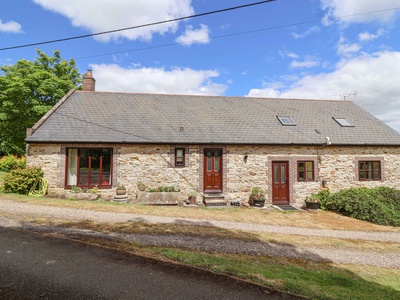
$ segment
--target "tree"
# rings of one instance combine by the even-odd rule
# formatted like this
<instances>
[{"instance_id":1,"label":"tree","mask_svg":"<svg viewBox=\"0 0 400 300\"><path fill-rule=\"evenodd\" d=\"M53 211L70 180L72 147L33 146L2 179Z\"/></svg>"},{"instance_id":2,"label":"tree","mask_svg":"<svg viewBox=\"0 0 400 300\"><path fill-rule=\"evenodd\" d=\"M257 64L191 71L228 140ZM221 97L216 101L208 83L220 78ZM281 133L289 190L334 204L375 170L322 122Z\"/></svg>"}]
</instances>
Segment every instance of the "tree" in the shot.
<instances>
[{"instance_id":1,"label":"tree","mask_svg":"<svg viewBox=\"0 0 400 300\"><path fill-rule=\"evenodd\" d=\"M81 77L76 67L75 61L72 59L68 61L62 59L59 50L54 50L54 56L50 57L44 53L37 49L37 55L34 61L22 59L18 61L15 65L8 65L0 66L0 153L7 154L21 154L25 153L25 145L24 140L26 136L26 129L31 127L54 105L72 88L77 88L81 82Z\"/></svg>"}]
</instances>

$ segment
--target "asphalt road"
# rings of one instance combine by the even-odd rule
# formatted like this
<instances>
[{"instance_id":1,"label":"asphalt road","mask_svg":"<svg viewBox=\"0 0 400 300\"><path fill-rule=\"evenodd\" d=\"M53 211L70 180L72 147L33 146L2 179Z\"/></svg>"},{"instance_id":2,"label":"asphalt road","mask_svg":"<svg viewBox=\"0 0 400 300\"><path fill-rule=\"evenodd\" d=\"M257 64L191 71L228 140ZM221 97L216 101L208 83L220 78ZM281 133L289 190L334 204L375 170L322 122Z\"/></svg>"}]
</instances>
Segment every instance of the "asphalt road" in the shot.
<instances>
[{"instance_id":1,"label":"asphalt road","mask_svg":"<svg viewBox=\"0 0 400 300\"><path fill-rule=\"evenodd\" d=\"M139 299L247 299L296 299L286 294L272 293L264 289L227 278L188 268L168 265L115 251L87 245L76 242L8 228L0 227L0 299Z\"/></svg>"}]
</instances>

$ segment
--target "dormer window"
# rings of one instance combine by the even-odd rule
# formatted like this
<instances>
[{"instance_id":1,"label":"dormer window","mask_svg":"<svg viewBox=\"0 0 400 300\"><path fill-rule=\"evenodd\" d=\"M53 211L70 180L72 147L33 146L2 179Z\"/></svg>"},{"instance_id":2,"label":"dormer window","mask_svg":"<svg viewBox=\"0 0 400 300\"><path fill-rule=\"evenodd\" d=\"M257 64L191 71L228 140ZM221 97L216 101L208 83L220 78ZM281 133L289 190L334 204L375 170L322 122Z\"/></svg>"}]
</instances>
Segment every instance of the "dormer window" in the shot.
<instances>
[{"instance_id":1,"label":"dormer window","mask_svg":"<svg viewBox=\"0 0 400 300\"><path fill-rule=\"evenodd\" d=\"M340 126L345 127L354 127L354 125L353 125L348 121L344 118L338 118L332 117Z\"/></svg>"},{"instance_id":2,"label":"dormer window","mask_svg":"<svg viewBox=\"0 0 400 300\"><path fill-rule=\"evenodd\" d=\"M276 116L280 122L283 126L296 126L295 122L293 121L291 117L287 116L277 116L279 115Z\"/></svg>"}]
</instances>

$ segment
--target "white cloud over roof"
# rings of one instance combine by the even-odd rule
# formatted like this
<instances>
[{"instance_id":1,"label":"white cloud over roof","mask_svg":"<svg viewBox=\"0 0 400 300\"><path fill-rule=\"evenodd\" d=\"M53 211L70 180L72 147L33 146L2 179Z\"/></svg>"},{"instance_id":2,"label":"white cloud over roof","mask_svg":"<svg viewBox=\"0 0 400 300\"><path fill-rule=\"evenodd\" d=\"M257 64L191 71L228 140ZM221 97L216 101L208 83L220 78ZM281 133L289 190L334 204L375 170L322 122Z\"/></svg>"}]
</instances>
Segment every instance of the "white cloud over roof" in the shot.
<instances>
[{"instance_id":1,"label":"white cloud over roof","mask_svg":"<svg viewBox=\"0 0 400 300\"><path fill-rule=\"evenodd\" d=\"M101 91L132 92L157 93L186 94L209 95L222 95L228 87L222 84L216 83L212 79L219 76L219 72L215 70L195 70L188 68L175 68L168 70L161 68L123 68L115 64L92 64L93 73L96 80L96 90Z\"/></svg>"},{"instance_id":2,"label":"white cloud over roof","mask_svg":"<svg viewBox=\"0 0 400 300\"><path fill-rule=\"evenodd\" d=\"M306 76L294 82L285 88L276 89L268 83L265 82L262 89L252 89L247 95L251 97L259 97L261 96L268 97L301 98L312 99L340 99L346 94L351 94L357 91L357 98L351 97L347 98L354 101L394 128L400 131L400 122L398 119L398 111L400 111L400 52L390 52L388 51L371 54L363 54L355 58L347 60L341 62L333 72Z\"/></svg>"}]
</instances>

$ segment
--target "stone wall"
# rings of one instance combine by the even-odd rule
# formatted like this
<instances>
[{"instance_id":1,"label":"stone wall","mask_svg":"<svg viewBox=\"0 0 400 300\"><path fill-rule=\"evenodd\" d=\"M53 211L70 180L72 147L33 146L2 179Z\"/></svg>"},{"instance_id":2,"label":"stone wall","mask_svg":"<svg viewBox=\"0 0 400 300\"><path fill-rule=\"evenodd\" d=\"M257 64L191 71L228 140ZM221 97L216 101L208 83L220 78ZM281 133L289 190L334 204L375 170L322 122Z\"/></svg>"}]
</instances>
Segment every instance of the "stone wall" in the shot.
<instances>
[{"instance_id":1,"label":"stone wall","mask_svg":"<svg viewBox=\"0 0 400 300\"><path fill-rule=\"evenodd\" d=\"M124 184L131 195L134 202L138 190L137 185L140 182L151 188L155 188L159 186L173 186L181 189L182 195L182 200L187 199L186 195L192 190L199 191L199 154L197 146L185 146L187 154L186 161L186 166L182 167L173 167L173 159L175 146L163 145L125 145L119 147L118 162L118 184ZM182 147L180 144L178 147Z\"/></svg>"},{"instance_id":2,"label":"stone wall","mask_svg":"<svg viewBox=\"0 0 400 300\"><path fill-rule=\"evenodd\" d=\"M272 204L272 161L289 161L289 172L290 200L293 205L302 206L307 195L320 191L322 179L326 181L331 192L336 192L342 189L359 186L374 187L384 185L400 189L400 147L352 147L318 146L220 146L223 151L223 166L224 194L228 200L239 199L247 202L252 186L259 186L267 190L267 204ZM202 150L208 146L184 145L91 145L78 144L61 145L35 144L27 147L27 166L38 166L42 168L49 183L49 190L53 193L60 193L64 192L65 176L65 152L67 147L113 147L113 189L101 190L102 197L110 199L115 192L115 188L119 184L125 185L130 198L134 203L138 189L137 185L140 181L148 187L173 186L180 188L183 201L190 191L202 192L203 168ZM381 160L382 176L382 181L358 181L358 164L359 160ZM315 180L311 182L299 182L297 178L297 163L300 160L314 161L314 168ZM185 148L186 154L186 167L174 167L174 147ZM219 148L214 145L210 148Z\"/></svg>"},{"instance_id":3,"label":"stone wall","mask_svg":"<svg viewBox=\"0 0 400 300\"><path fill-rule=\"evenodd\" d=\"M43 170L45 178L48 180L48 186L49 190L54 191L61 189L63 190L64 184L60 182L61 173L65 163L61 158L61 145L57 144L37 144L33 145L27 145L27 167L39 167Z\"/></svg>"}]
</instances>

